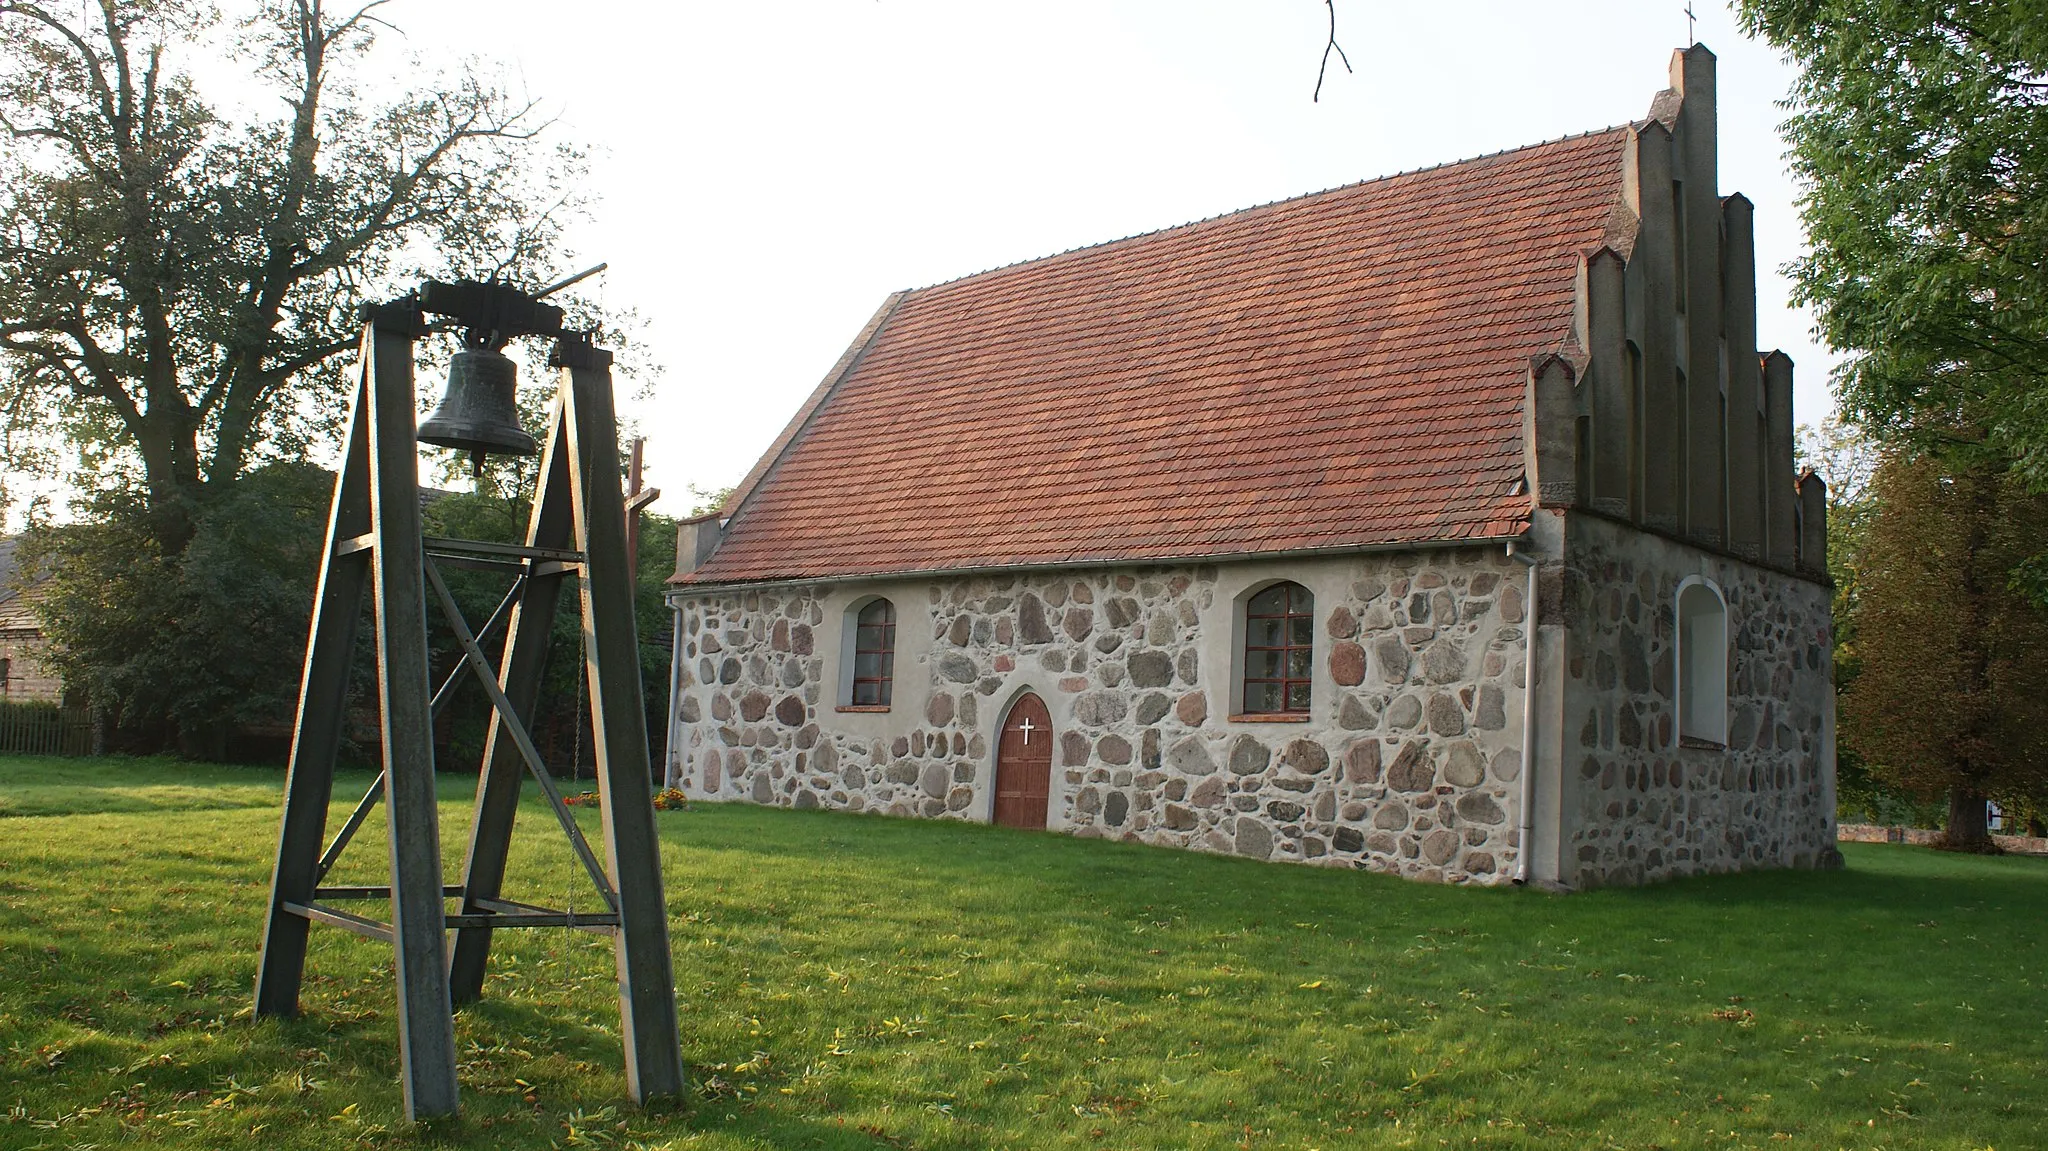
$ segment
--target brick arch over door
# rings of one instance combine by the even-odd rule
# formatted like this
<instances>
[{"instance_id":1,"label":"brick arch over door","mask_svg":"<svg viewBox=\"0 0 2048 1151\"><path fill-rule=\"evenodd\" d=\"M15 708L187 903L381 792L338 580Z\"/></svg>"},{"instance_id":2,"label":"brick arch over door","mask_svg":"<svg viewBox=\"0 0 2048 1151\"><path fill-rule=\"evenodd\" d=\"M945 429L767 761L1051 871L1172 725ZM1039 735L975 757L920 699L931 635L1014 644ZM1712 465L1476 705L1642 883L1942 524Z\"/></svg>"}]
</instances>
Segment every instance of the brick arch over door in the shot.
<instances>
[{"instance_id":1,"label":"brick arch over door","mask_svg":"<svg viewBox=\"0 0 2048 1151\"><path fill-rule=\"evenodd\" d=\"M1054 740L1048 709L1038 694L1026 692L1013 703L1004 719L998 748L992 821L998 825L1039 829L1046 827L1050 792L1052 751Z\"/></svg>"}]
</instances>

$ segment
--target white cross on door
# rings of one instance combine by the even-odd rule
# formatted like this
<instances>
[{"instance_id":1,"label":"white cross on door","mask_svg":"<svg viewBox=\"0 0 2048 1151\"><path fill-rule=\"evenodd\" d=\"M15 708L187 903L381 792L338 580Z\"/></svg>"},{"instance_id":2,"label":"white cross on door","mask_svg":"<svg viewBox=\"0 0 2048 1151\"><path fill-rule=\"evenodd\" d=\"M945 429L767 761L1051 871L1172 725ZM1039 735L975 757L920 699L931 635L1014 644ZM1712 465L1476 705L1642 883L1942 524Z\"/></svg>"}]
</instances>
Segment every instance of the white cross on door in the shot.
<instances>
[{"instance_id":1,"label":"white cross on door","mask_svg":"<svg viewBox=\"0 0 2048 1151\"><path fill-rule=\"evenodd\" d=\"M1018 726L1017 730L1024 734L1024 743L1028 746L1031 732L1037 728L1027 716Z\"/></svg>"}]
</instances>

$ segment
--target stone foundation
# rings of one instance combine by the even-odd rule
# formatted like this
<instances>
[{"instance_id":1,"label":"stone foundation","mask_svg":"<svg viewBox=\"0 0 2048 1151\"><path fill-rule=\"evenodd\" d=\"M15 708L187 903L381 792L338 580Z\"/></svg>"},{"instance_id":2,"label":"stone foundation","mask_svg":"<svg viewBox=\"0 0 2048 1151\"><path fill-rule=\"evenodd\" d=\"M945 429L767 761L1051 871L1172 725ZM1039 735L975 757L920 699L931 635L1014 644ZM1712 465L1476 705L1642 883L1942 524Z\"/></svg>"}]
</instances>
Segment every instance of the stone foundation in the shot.
<instances>
[{"instance_id":1,"label":"stone foundation","mask_svg":"<svg viewBox=\"0 0 2048 1151\"><path fill-rule=\"evenodd\" d=\"M1942 830L1892 826L1845 824L1838 828L1839 842L1884 843L1924 846L1930 845L1943 834ZM2048 838L1991 833L1989 839L2004 851L2017 854L2048 855Z\"/></svg>"}]
</instances>

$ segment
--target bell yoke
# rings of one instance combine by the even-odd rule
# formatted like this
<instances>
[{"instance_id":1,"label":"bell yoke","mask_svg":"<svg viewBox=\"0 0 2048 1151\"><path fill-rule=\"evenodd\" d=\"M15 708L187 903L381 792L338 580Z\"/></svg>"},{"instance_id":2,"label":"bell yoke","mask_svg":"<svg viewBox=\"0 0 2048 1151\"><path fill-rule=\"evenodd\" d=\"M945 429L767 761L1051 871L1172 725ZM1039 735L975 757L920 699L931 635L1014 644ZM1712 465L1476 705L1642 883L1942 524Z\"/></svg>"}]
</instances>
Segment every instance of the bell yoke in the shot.
<instances>
[{"instance_id":1,"label":"bell yoke","mask_svg":"<svg viewBox=\"0 0 2048 1151\"><path fill-rule=\"evenodd\" d=\"M603 263L529 296L501 281L425 282L417 296L422 312L450 317L462 330L463 349L452 356L447 387L439 404L418 426L418 441L470 453L474 473L480 475L486 454L530 456L537 452L536 441L520 424L516 403L517 365L500 350L514 337L563 335L563 310L541 302L544 297L605 269Z\"/></svg>"}]
</instances>

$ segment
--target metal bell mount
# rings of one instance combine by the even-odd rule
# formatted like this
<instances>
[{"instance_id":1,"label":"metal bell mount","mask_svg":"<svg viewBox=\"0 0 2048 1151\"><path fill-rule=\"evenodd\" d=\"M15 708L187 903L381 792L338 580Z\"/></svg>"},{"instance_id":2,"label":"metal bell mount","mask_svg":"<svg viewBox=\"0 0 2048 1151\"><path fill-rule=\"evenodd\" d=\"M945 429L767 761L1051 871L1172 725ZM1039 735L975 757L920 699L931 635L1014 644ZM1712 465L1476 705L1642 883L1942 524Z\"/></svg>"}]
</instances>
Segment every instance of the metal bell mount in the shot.
<instances>
[{"instance_id":1,"label":"metal bell mount","mask_svg":"<svg viewBox=\"0 0 2048 1151\"><path fill-rule=\"evenodd\" d=\"M544 297L606 269L602 263L529 295L499 281L426 282L417 298L423 312L444 316L464 331L463 348L452 357L448 382L441 401L416 430L418 441L470 453L475 473L480 476L486 454L533 456L538 451L535 438L522 427L517 407L517 371L515 363L499 351L510 339L528 335L561 336L563 317L561 309L540 302Z\"/></svg>"}]
</instances>

